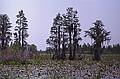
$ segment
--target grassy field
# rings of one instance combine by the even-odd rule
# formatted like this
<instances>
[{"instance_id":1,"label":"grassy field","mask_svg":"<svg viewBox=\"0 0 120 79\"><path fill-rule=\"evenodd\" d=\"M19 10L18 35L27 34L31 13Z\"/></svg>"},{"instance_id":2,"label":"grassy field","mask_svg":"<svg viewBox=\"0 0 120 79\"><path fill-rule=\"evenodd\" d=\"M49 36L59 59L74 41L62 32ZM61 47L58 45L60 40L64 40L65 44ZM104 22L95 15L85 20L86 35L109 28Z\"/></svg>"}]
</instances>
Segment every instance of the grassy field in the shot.
<instances>
[{"instance_id":1,"label":"grassy field","mask_svg":"<svg viewBox=\"0 0 120 79\"><path fill-rule=\"evenodd\" d=\"M0 79L120 79L120 54L103 54L101 57L101 61L93 61L92 59L92 55L90 54L81 55L83 56L83 58L82 60L78 60L76 57L76 60L73 60L71 61L67 59L65 60L53 60L51 59L52 55L48 54L41 54L36 56L35 55L32 59L26 60L28 61L24 64L19 63L21 62L15 61L10 61L6 63L1 63L0 66Z\"/></svg>"},{"instance_id":2,"label":"grassy field","mask_svg":"<svg viewBox=\"0 0 120 79\"><path fill-rule=\"evenodd\" d=\"M63 60L52 60L52 55L50 54L41 54L34 57L35 58L28 60L32 63L30 64L40 64L41 62L48 61L61 61ZM120 54L105 54L101 55L101 61L99 62L120 62ZM78 60L77 56L76 54L76 59L72 61L80 61L83 62L81 61L86 62L84 61L91 62L96 62L98 61L93 61L92 59L93 55L91 54L83 54L82 57L83 55L83 59L82 60ZM68 61L68 54L66 60L63 61L67 61Z\"/></svg>"},{"instance_id":3,"label":"grassy field","mask_svg":"<svg viewBox=\"0 0 120 79\"><path fill-rule=\"evenodd\" d=\"M70 55L65 55L68 57L64 60L52 60L52 54L39 54L35 56L33 56L33 58L27 60L26 63L28 64L35 65L39 65L45 61L58 61L56 62L63 61L69 61L68 56ZM102 63L107 62L105 63L109 62L107 63L112 62L120 62L120 54L105 54L101 55L101 61L98 62L104 62ZM76 54L76 59L72 61L74 61L74 62L78 61L83 62L90 62L88 63L92 62L96 62L95 63L99 61L93 61L92 57L93 59L93 55L91 54L84 54L82 55L83 59L81 60L79 60L77 55ZM7 63L5 63L5 65L19 65L22 64L17 61L7 61ZM4 63L0 62L0 64L4 64Z\"/></svg>"}]
</instances>

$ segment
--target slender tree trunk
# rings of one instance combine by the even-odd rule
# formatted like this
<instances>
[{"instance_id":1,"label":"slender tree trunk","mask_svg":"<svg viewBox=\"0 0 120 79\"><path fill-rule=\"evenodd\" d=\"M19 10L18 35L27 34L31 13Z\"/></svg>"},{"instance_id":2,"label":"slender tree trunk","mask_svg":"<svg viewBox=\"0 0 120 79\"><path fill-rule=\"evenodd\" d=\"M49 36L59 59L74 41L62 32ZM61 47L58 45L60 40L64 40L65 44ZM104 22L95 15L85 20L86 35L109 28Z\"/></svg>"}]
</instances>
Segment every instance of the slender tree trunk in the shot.
<instances>
[{"instance_id":1,"label":"slender tree trunk","mask_svg":"<svg viewBox=\"0 0 120 79\"><path fill-rule=\"evenodd\" d=\"M18 35L19 33L18 38L19 47L22 47L21 46L21 28L22 24L21 19L20 17L20 27L18 31ZM20 48L19 49L20 52Z\"/></svg>"},{"instance_id":2,"label":"slender tree trunk","mask_svg":"<svg viewBox=\"0 0 120 79\"><path fill-rule=\"evenodd\" d=\"M1 39L3 39L1 40L1 46L3 51L5 49L5 32L4 32L4 29L5 29L3 24L3 25L1 30L2 30L2 38ZM4 23L3 23L4 24Z\"/></svg>"},{"instance_id":3,"label":"slender tree trunk","mask_svg":"<svg viewBox=\"0 0 120 79\"><path fill-rule=\"evenodd\" d=\"M21 34L22 38L21 36L22 46L22 50L24 47L24 39L23 28L22 30L22 36Z\"/></svg>"},{"instance_id":4,"label":"slender tree trunk","mask_svg":"<svg viewBox=\"0 0 120 79\"><path fill-rule=\"evenodd\" d=\"M58 26L58 60L60 57L60 26Z\"/></svg>"},{"instance_id":5,"label":"slender tree trunk","mask_svg":"<svg viewBox=\"0 0 120 79\"><path fill-rule=\"evenodd\" d=\"M69 59L72 60L72 47L71 43L72 45L71 40L72 42L71 37L71 31L69 31L69 43L70 41L69 46L69 50L70 56L69 54Z\"/></svg>"},{"instance_id":6,"label":"slender tree trunk","mask_svg":"<svg viewBox=\"0 0 120 79\"><path fill-rule=\"evenodd\" d=\"M76 44L74 42L73 46L74 44L73 53L73 57L71 58L75 59L76 48Z\"/></svg>"},{"instance_id":7,"label":"slender tree trunk","mask_svg":"<svg viewBox=\"0 0 120 79\"><path fill-rule=\"evenodd\" d=\"M54 59L58 58L58 54L57 45L55 45L55 55Z\"/></svg>"},{"instance_id":8,"label":"slender tree trunk","mask_svg":"<svg viewBox=\"0 0 120 79\"><path fill-rule=\"evenodd\" d=\"M75 42L77 41L75 37L77 36L76 27L74 27L74 31L73 40L73 57L71 58L75 59L76 46L77 43Z\"/></svg>"},{"instance_id":9,"label":"slender tree trunk","mask_svg":"<svg viewBox=\"0 0 120 79\"><path fill-rule=\"evenodd\" d=\"M3 36L2 41L2 50L6 49L5 48L5 41Z\"/></svg>"},{"instance_id":10,"label":"slender tree trunk","mask_svg":"<svg viewBox=\"0 0 120 79\"><path fill-rule=\"evenodd\" d=\"M21 46L21 42L19 41L21 41L21 37L20 28L18 32L19 36L19 38L18 36L19 40L18 38L19 46Z\"/></svg>"},{"instance_id":11,"label":"slender tree trunk","mask_svg":"<svg viewBox=\"0 0 120 79\"><path fill-rule=\"evenodd\" d=\"M62 59L65 59L66 55L65 57L65 43L64 32L63 33L63 38L62 49Z\"/></svg>"}]
</instances>

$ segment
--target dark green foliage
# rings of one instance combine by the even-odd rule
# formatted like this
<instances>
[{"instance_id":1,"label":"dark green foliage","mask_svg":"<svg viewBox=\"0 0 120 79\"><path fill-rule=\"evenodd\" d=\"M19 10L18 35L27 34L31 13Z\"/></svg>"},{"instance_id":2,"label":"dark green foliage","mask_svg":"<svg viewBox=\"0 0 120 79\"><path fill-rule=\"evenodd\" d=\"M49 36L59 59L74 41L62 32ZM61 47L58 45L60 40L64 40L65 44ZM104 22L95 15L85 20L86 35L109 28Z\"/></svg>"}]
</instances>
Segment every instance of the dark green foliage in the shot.
<instances>
[{"instance_id":1,"label":"dark green foliage","mask_svg":"<svg viewBox=\"0 0 120 79\"><path fill-rule=\"evenodd\" d=\"M14 33L15 37L15 41L18 41L19 45L23 48L25 48L26 44L27 44L26 39L28 37L28 33L27 32L28 26L27 21L28 23L26 16L25 18L25 13L24 15L23 10L22 10L18 12L20 13L16 16L17 18L16 24L19 25L15 27L15 29L16 33Z\"/></svg>"},{"instance_id":2,"label":"dark green foliage","mask_svg":"<svg viewBox=\"0 0 120 79\"><path fill-rule=\"evenodd\" d=\"M67 9L67 13L63 15L64 19L64 26L66 26L67 32L69 36L69 52L70 54L69 59L71 60L75 58L75 56L76 48L77 48L79 44L78 45L79 40L81 40L80 34L81 28L80 30L80 25L79 20L77 16L77 11L74 11L73 8L71 8L71 7Z\"/></svg>"},{"instance_id":3,"label":"dark green foliage","mask_svg":"<svg viewBox=\"0 0 120 79\"><path fill-rule=\"evenodd\" d=\"M55 49L55 52L57 53L55 53L58 59L65 59L65 53L66 51L64 50L69 49L69 53L70 53L69 59L71 60L75 58L75 53L79 45L78 43L80 39L81 41L80 34L80 30L81 32L80 25L77 15L77 11L74 11L73 8L68 8L67 11L67 13L62 16L58 13L56 17L54 18L53 27L51 27L51 35L47 41L46 40L47 44L48 44Z\"/></svg>"},{"instance_id":4,"label":"dark green foliage","mask_svg":"<svg viewBox=\"0 0 120 79\"><path fill-rule=\"evenodd\" d=\"M88 36L95 41L93 42L94 54L94 59L96 60L100 60L100 55L102 52L101 48L103 47L103 42L111 40L110 39L109 34L110 36L110 31L108 32L102 27L104 26L101 20L96 20L96 22L92 24L94 24L94 27L92 27L87 31L85 31L85 37Z\"/></svg>"},{"instance_id":5,"label":"dark green foliage","mask_svg":"<svg viewBox=\"0 0 120 79\"><path fill-rule=\"evenodd\" d=\"M53 56L56 56L59 60L60 56L60 51L61 47L60 49L61 41L61 28L63 21L62 23L62 18L60 14L58 13L56 17L55 17L53 21L55 21L53 23L53 27L51 27L51 37L50 35L49 39L46 40L47 44L49 44L54 50L55 48L55 55Z\"/></svg>"},{"instance_id":6,"label":"dark green foliage","mask_svg":"<svg viewBox=\"0 0 120 79\"><path fill-rule=\"evenodd\" d=\"M0 14L0 41L1 45L0 43L1 47L2 51L3 50L9 46L9 42L11 41L12 32L11 34L10 30L11 32L10 28L12 27L10 21L9 20L9 16L8 18L7 14Z\"/></svg>"}]
</instances>

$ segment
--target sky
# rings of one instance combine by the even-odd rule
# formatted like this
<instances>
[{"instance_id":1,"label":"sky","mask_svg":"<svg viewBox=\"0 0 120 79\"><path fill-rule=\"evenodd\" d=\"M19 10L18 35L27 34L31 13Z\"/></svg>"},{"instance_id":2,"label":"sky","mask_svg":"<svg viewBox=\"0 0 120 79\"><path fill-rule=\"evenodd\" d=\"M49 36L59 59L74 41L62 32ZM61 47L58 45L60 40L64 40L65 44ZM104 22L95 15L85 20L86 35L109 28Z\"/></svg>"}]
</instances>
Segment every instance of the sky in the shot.
<instances>
[{"instance_id":1,"label":"sky","mask_svg":"<svg viewBox=\"0 0 120 79\"><path fill-rule=\"evenodd\" d=\"M89 28L93 26L93 24L91 24L97 20L102 20L103 24L105 25L104 27L107 31L111 31L111 39L110 44L115 44L120 43L120 5L120 0L0 0L0 14L8 14L10 21L12 24L13 28L17 25L15 24L16 20L16 16L21 9L23 10L28 21L28 30L29 36L27 40L29 44L33 44L37 45L38 50L45 50L48 45L46 43L46 39L49 37L50 33L50 28L52 27L53 19L56 15L56 14L60 13L62 14L66 13L66 9L69 7L72 7L75 8L73 9L78 11L78 16L80 21L82 31L81 33L82 41L80 41L81 44L86 43L90 43L90 39L89 37L85 38L84 35L84 31L88 30ZM14 32L13 30L12 32Z\"/></svg>"}]
</instances>

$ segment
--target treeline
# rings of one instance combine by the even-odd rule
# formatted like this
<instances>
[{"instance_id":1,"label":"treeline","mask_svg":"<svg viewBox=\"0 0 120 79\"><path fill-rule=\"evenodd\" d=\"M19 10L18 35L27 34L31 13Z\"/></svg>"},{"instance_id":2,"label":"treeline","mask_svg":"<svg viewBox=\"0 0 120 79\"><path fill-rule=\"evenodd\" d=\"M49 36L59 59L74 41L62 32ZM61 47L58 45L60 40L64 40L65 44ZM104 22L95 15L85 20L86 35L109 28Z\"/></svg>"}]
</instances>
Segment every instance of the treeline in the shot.
<instances>
[{"instance_id":1,"label":"treeline","mask_svg":"<svg viewBox=\"0 0 120 79\"><path fill-rule=\"evenodd\" d=\"M120 54L120 44L115 44L113 45L103 46L102 49L103 50L102 54ZM93 49L91 45L89 43L85 44L85 43L82 45L80 45L78 50L80 51L77 53L84 54L92 54Z\"/></svg>"},{"instance_id":2,"label":"treeline","mask_svg":"<svg viewBox=\"0 0 120 79\"><path fill-rule=\"evenodd\" d=\"M80 42L82 39L80 34L82 29L79 27L81 26L79 21L79 17L77 16L78 12L72 8L71 7L65 10L68 11L64 14L60 14L59 12L53 20L53 26L51 28L50 35L48 39L46 41L49 46L48 48L54 50L53 59L65 59L66 57L66 53L68 54L69 52L69 59L71 60L75 59L76 55L80 50ZM110 31L106 31L103 26L104 26L101 20L95 20L97 21L92 24L95 26L91 27L88 31L85 31L85 35L84 35L85 37L89 36L90 37L92 41L92 45L90 46L90 50L91 49L94 56L95 61L96 60L100 60L100 56L103 51L104 50L102 50L104 46L104 42L109 42L110 40ZM87 47L88 49L87 45L86 47L81 48L81 50L86 49L88 50Z\"/></svg>"},{"instance_id":3,"label":"treeline","mask_svg":"<svg viewBox=\"0 0 120 79\"><path fill-rule=\"evenodd\" d=\"M7 14L0 14L0 61L16 60L20 59L18 60L23 60L23 61L28 58L32 55L31 52L35 52L33 53L37 52L37 46L33 44L29 45L26 40L27 39L29 35L27 31L28 29L27 18L26 18L24 13L23 10L20 10L16 16L17 20L16 18L16 26L12 26L12 23L11 23L9 18ZM12 28L14 28L14 31L11 31ZM14 37L13 39L11 38Z\"/></svg>"},{"instance_id":4,"label":"treeline","mask_svg":"<svg viewBox=\"0 0 120 79\"><path fill-rule=\"evenodd\" d=\"M23 10L22 10L20 11L19 12L17 16L16 15L17 19L16 22L16 26L14 27L14 31L16 32L12 33L11 31L11 28L14 26L10 25L13 23L10 23L10 20L7 14L0 14L0 50L4 50L11 45L12 47L12 45L16 45L17 47L17 44L20 50L21 48L24 49L25 48L27 44L26 39L28 36L27 30L28 28L27 19L24 15ZM13 34L14 38L14 39L11 38Z\"/></svg>"},{"instance_id":5,"label":"treeline","mask_svg":"<svg viewBox=\"0 0 120 79\"><path fill-rule=\"evenodd\" d=\"M120 44L112 44L114 45L103 46L102 49L103 50L102 54L120 54ZM86 54L92 54L93 49L91 45L88 43L87 44L85 43L82 45L80 45L78 50L80 51L77 53Z\"/></svg>"},{"instance_id":6,"label":"treeline","mask_svg":"<svg viewBox=\"0 0 120 79\"><path fill-rule=\"evenodd\" d=\"M114 45L109 45L105 48L105 52L104 53L116 54L120 54L120 44L112 44Z\"/></svg>"},{"instance_id":7,"label":"treeline","mask_svg":"<svg viewBox=\"0 0 120 79\"><path fill-rule=\"evenodd\" d=\"M103 50L102 54L120 54L120 44L114 44L112 45L105 46L101 49ZM76 53L77 55L82 54L93 54L92 50L93 52L93 50L92 46L88 43L86 44L85 42L83 45L79 45L78 49ZM54 54L54 49L53 49L50 47L46 47L46 51L45 49L44 53L53 54ZM68 49L65 50L67 51L66 54L70 54L68 52ZM41 50L40 54L42 52ZM62 50L62 49L61 48L61 50Z\"/></svg>"},{"instance_id":8,"label":"treeline","mask_svg":"<svg viewBox=\"0 0 120 79\"><path fill-rule=\"evenodd\" d=\"M102 21L101 20L97 20L93 23L93 27L90 28L86 31L85 32L84 36L87 37L87 36L91 38L91 44L85 44L81 45L80 41L84 39L81 38L81 33L82 29L80 28L81 24L80 23L78 15L77 17L78 12L72 8L71 7L66 9L66 13L64 14L60 14L59 12L53 20L53 26L52 26L50 31L50 35L46 41L46 42L49 46L48 48L47 46L47 51L49 51L53 52L53 59L66 59L66 54L69 54L69 59L72 60L76 59L76 56L79 52L79 54L90 53L94 55L94 58L92 59L98 60L102 59L100 58L102 53L110 52L113 53L113 51L118 52L120 49L120 44L111 46L110 45L106 47L105 46L106 43L109 43L110 39L110 33L112 32L104 30L104 25ZM11 32L11 28L13 28L13 26L11 25L9 17L8 18L7 14L0 14L0 52L1 56L0 58L4 58L4 55L10 55L5 53L11 51L12 55L13 54L12 58L16 59L16 57L19 58L23 59L28 57L31 53L30 53L31 51L33 56L33 53L37 52L37 46L33 44L31 45L28 44L26 40L29 35L27 32L28 28L27 19L24 14L23 10L20 10L16 16L17 20L16 21L16 26L14 26L14 31L16 32ZM14 35L14 39L10 38ZM19 54L19 56L16 55Z\"/></svg>"}]
</instances>

